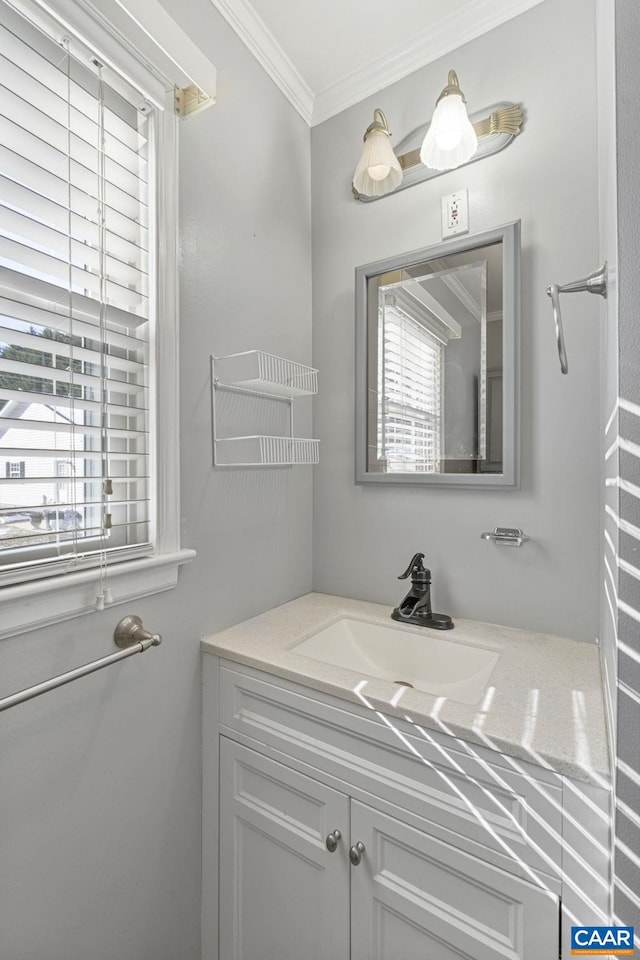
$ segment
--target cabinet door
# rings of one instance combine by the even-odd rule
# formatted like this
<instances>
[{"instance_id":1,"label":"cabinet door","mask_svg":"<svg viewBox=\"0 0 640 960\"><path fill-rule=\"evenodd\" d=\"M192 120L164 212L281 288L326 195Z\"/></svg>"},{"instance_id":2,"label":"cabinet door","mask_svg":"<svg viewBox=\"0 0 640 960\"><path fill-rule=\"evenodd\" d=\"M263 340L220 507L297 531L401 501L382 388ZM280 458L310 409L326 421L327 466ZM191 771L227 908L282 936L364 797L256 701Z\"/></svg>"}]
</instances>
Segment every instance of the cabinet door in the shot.
<instances>
[{"instance_id":1,"label":"cabinet door","mask_svg":"<svg viewBox=\"0 0 640 960\"><path fill-rule=\"evenodd\" d=\"M347 854L349 831L349 798L308 777L223 737L220 758L220 960L349 960L349 860ZM343 833L333 854L326 847L326 836L338 828Z\"/></svg>"},{"instance_id":2,"label":"cabinet door","mask_svg":"<svg viewBox=\"0 0 640 960\"><path fill-rule=\"evenodd\" d=\"M352 939L351 960L530 960L554 960L558 957L559 899L540 886L524 881L356 801L351 802L351 841L363 841L365 848L360 864L352 868Z\"/></svg>"}]
</instances>

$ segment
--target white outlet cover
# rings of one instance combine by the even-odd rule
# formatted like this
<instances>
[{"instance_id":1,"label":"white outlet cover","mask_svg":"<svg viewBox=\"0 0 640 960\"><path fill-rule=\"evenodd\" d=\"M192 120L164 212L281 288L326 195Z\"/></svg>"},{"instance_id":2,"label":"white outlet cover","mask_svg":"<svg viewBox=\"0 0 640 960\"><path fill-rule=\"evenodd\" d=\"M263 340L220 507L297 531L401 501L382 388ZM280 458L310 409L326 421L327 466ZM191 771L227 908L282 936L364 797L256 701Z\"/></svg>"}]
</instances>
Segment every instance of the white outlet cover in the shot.
<instances>
[{"instance_id":1,"label":"white outlet cover","mask_svg":"<svg viewBox=\"0 0 640 960\"><path fill-rule=\"evenodd\" d=\"M442 226L442 239L467 233L469 232L469 218L468 189L466 188L441 198Z\"/></svg>"}]
</instances>

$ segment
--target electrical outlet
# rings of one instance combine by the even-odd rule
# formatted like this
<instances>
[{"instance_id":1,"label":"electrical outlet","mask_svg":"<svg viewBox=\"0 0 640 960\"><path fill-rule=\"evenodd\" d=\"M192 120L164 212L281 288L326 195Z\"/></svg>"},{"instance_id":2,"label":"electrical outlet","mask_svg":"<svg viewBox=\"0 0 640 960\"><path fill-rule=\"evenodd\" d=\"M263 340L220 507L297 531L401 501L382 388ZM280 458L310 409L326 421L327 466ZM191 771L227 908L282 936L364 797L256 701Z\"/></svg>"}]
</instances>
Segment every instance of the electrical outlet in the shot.
<instances>
[{"instance_id":1,"label":"electrical outlet","mask_svg":"<svg viewBox=\"0 0 640 960\"><path fill-rule=\"evenodd\" d=\"M462 234L469 232L468 191L466 188L441 198L442 216L442 235L443 239L449 237Z\"/></svg>"}]
</instances>

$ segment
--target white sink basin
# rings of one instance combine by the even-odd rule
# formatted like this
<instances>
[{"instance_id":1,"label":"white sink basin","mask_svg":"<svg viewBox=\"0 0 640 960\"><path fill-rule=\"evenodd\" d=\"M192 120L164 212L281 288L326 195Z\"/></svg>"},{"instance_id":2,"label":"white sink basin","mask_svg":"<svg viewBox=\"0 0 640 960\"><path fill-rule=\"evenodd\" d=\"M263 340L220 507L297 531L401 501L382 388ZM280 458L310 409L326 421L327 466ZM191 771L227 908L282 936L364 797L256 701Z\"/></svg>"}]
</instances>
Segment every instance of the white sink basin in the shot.
<instances>
[{"instance_id":1,"label":"white sink basin","mask_svg":"<svg viewBox=\"0 0 640 960\"><path fill-rule=\"evenodd\" d=\"M500 654L486 649L444 639L426 628L384 625L344 618L337 621L291 648L291 652L353 671L369 678L377 678L411 687L438 697L445 697L460 703L472 705L479 702Z\"/></svg>"}]
</instances>

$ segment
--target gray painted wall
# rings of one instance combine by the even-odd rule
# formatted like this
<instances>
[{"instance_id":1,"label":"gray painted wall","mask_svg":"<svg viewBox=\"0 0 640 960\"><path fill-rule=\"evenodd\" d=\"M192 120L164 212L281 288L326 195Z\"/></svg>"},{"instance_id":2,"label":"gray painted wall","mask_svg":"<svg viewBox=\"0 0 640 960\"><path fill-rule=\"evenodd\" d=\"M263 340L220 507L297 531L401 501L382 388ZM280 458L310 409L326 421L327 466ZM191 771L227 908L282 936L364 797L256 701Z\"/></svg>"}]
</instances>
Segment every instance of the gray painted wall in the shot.
<instances>
[{"instance_id":1,"label":"gray painted wall","mask_svg":"<svg viewBox=\"0 0 640 960\"><path fill-rule=\"evenodd\" d=\"M615 26L614 7L609 0L597 0L598 117L600 241L600 262L608 261L608 294L606 302L601 303L601 414L602 514L600 634L604 685L607 698L610 739L613 753L615 751L617 683L617 624L616 601L618 590L618 572L616 560L618 552L619 534L616 519L619 515L619 490L617 483L619 460L615 442L619 430L618 399L618 337L617 168L616 151Z\"/></svg>"},{"instance_id":2,"label":"gray painted wall","mask_svg":"<svg viewBox=\"0 0 640 960\"><path fill-rule=\"evenodd\" d=\"M561 377L546 285L580 278L599 265L594 0L550 0L312 129L314 364L321 370L321 388L314 412L314 433L321 438L321 460L314 479L314 589L392 604L401 599L402 587L396 579L415 550L424 551L433 574L434 608L442 612L594 641L598 633L599 539L599 305L587 296L565 300L566 332L571 374ZM476 232L519 218L522 222L522 486L520 491L492 492L355 486L354 481L354 267L440 241L440 197L465 187L469 189L471 231ZM361 204L351 199L350 180L374 107L385 109L395 144L427 118L452 66L456 69L472 112L505 99L523 102L527 120L522 134L502 153L373 203ZM521 526L534 540L519 550L500 548L481 540L480 533L498 525Z\"/></svg>"},{"instance_id":3,"label":"gray painted wall","mask_svg":"<svg viewBox=\"0 0 640 960\"><path fill-rule=\"evenodd\" d=\"M614 908L618 921L636 926L636 944L640 946L640 740L640 643L638 625L640 618L640 503L638 493L638 456L622 447L619 457L619 473L622 485L619 495L619 513L620 517L617 626L618 634L616 848L615 853ZM638 305L640 301L640 277L638 271L640 248L637 219L640 214L638 187L640 168L638 152L640 69L637 52L640 41L640 10L635 0L616 0L617 177L618 199L618 294L619 384L620 408L618 433L622 442L640 445L640 325L638 321Z\"/></svg>"},{"instance_id":4,"label":"gray painted wall","mask_svg":"<svg viewBox=\"0 0 640 960\"><path fill-rule=\"evenodd\" d=\"M0 957L15 960L198 960L200 953L200 637L311 589L311 469L212 472L210 435L209 354L260 348L305 362L311 360L309 130L207 0L190 0L188 13L178 1L165 4L187 32L192 30L219 70L218 104L181 125L181 429L183 544L198 550L197 559L181 572L179 588L169 593L2 642L1 696L113 651L112 630L123 613L137 613L166 639L161 647L2 714L0 725L0 851ZM308 429L310 409L297 416L301 430ZM253 163L255 143L260 144L260 164Z\"/></svg>"},{"instance_id":5,"label":"gray painted wall","mask_svg":"<svg viewBox=\"0 0 640 960\"><path fill-rule=\"evenodd\" d=\"M571 375L559 377L545 285L581 276L598 263L593 2L551 0L402 82L313 130L315 362L322 370L314 433L323 439L322 462L315 475L315 589L395 603L401 594L395 579L414 549L424 548L434 569L437 609L590 639L597 633L598 553L597 529L598 489L597 304L579 299L565 304ZM309 131L207 0L190 0L188 18L178 0L164 0L172 15L205 46L219 70L219 103L181 126L182 282L181 309L183 541L199 553L170 594L2 642L2 695L110 651L112 627L123 612L136 612L166 637L162 647L2 715L0 808L3 830L0 882L0 955L16 960L195 960L199 957L200 835L200 637L310 589L311 470L213 472L210 465L208 354L256 348L310 361ZM353 485L353 269L355 265L439 241L439 197L468 185L473 231L521 217L523 224L523 484L519 493L366 489ZM374 105L387 109L396 142L423 120L451 65L456 67L473 109L504 99L522 100L528 113L524 134L505 153L374 204L360 205L350 199L349 180ZM621 85L620 198L630 210L637 210L637 78L638 13L634 0L619 0L618 69ZM621 218L621 389L638 403L637 236L631 218ZM478 533L499 523L522 524L536 542L525 549L502 551L480 541ZM620 710L620 757L638 775L636 703L624 692ZM619 855L617 913L625 921L639 923L637 906L621 886L640 889L633 861ZM640 848L633 820L618 812L618 836L636 851ZM621 683L638 692L636 658L620 655ZM619 777L619 793L636 808L637 779ZM639 610L633 577L624 577L620 596ZM622 514L638 525L636 499L622 497ZM637 418L624 420L623 434L638 443ZM637 651L637 626L632 616L622 626ZM636 563L637 541L621 545L628 562ZM558 89L576 112L557 111ZM257 172L250 159L258 141L263 161ZM306 432L309 411L302 408L298 426ZM632 481L635 461L621 465Z\"/></svg>"}]
</instances>

